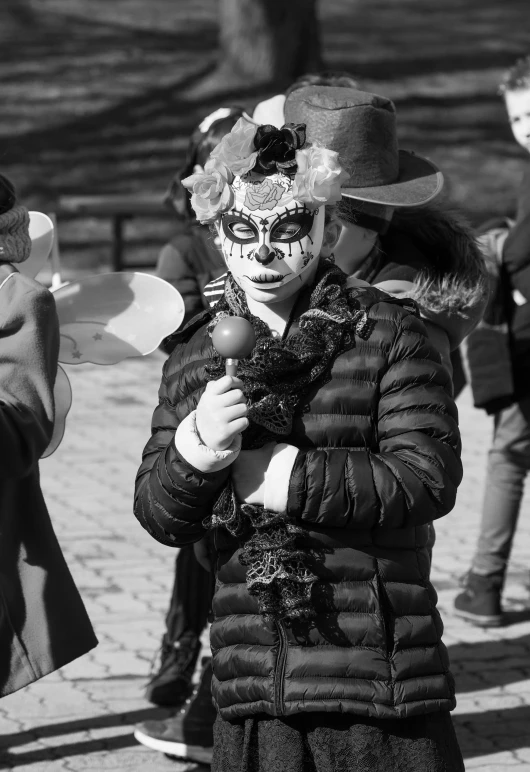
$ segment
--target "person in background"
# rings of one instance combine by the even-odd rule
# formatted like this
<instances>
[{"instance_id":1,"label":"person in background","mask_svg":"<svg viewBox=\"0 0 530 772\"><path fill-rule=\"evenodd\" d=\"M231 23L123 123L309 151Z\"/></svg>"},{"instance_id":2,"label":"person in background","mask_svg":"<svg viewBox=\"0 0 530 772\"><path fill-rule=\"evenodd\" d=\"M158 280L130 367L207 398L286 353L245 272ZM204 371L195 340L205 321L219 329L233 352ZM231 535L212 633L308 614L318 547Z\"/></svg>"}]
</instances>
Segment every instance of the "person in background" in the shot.
<instances>
[{"instance_id":1,"label":"person in background","mask_svg":"<svg viewBox=\"0 0 530 772\"><path fill-rule=\"evenodd\" d=\"M25 208L17 204L14 185L0 174L0 574L0 697L12 693L81 656L97 645L96 637L55 535L40 487L38 461L51 440L54 420L53 388L58 364L59 330L53 297L46 288L16 270L30 256L29 215Z\"/></svg>"},{"instance_id":2,"label":"person in background","mask_svg":"<svg viewBox=\"0 0 530 772\"><path fill-rule=\"evenodd\" d=\"M463 591L455 598L455 613L473 623L483 626L497 626L503 623L501 597L508 563L521 506L526 476L530 470L530 165L526 163L518 197L516 222L510 228L502 227L486 234L500 265L501 288L495 293L496 303L491 312L492 317L501 317L508 331L508 351L505 357L495 356L492 364L492 346L475 351L470 340L470 353L474 391L480 390L482 406L494 414L493 441L489 451L480 530L475 554L469 571L463 578ZM507 71L500 87L515 140L526 153L530 153L530 55L519 60ZM503 370L492 373L491 366L502 362Z\"/></svg>"},{"instance_id":3,"label":"person in background","mask_svg":"<svg viewBox=\"0 0 530 772\"><path fill-rule=\"evenodd\" d=\"M386 206L344 197L335 210L343 231L334 250L335 261L348 275L378 287L396 297L411 297L417 302L432 340L452 377L456 397L466 385L459 346L482 317L487 299L487 283L482 256L470 236L470 230L461 217L447 206L437 202L419 210ZM259 104L254 111L253 119L279 127L288 122L303 121L303 105L297 92L308 85L364 89L360 80L347 72L333 71L305 75L293 83L284 95L278 95ZM210 296L221 288L218 282L206 290ZM325 141L325 137L319 135L319 141ZM311 130L318 131L316 124Z\"/></svg>"},{"instance_id":4,"label":"person in background","mask_svg":"<svg viewBox=\"0 0 530 772\"><path fill-rule=\"evenodd\" d=\"M218 242L208 229L197 222L191 208L189 195L182 185L182 179L202 168L210 152L243 114L243 110L238 107L222 107L206 117L196 128L191 136L184 164L172 181L166 195L165 202L175 213L183 227L176 236L162 248L157 261L156 275L174 285L183 297L185 308L184 324L208 306L203 293L205 285L223 273L225 269Z\"/></svg>"},{"instance_id":5,"label":"person in background","mask_svg":"<svg viewBox=\"0 0 530 772\"><path fill-rule=\"evenodd\" d=\"M332 253L341 229L332 208L342 195L385 201L389 195L410 207L422 205L440 191L440 172L426 160L398 151L394 107L389 99L344 88L306 87L300 91L328 130L328 145L341 146L345 167L324 143L313 144L303 122L279 130L240 120L214 151L203 172L186 180L197 216L217 228L228 269L224 294L215 305L182 331L164 369L158 403L136 483L135 516L152 537L169 546L206 541L216 576L211 635L213 658L212 691L218 713L214 730L212 772L345 772L352 769L462 772L463 764L449 713L456 703L434 592L429 582L428 523L451 510L462 474L457 419L450 378L429 341L413 301L396 299L365 283L349 288L347 275L333 263ZM238 378L224 375L224 363L211 344L216 325L228 316L243 317L253 325L257 340L251 355L239 361ZM193 747L195 718L189 711L181 721L190 734L183 756L208 762L207 747ZM155 748L153 737L136 738Z\"/></svg>"},{"instance_id":6,"label":"person in background","mask_svg":"<svg viewBox=\"0 0 530 772\"><path fill-rule=\"evenodd\" d=\"M183 297L185 308L184 324L207 306L207 300L204 294L205 285L225 271L225 264L215 236L205 226L198 223L190 204L190 195L182 185L182 179L201 170L211 151L244 113L240 107L223 107L206 117L197 127L191 136L184 165L171 182L166 199L185 228L161 250L157 266L157 275L175 286ZM192 692L191 682L201 647L200 637L207 623L213 589L211 575L202 568L195 558L192 546L182 548L176 558L174 583L163 636L158 667L151 677L146 689L146 698L159 706L180 706ZM171 335L162 346L167 354L172 350Z\"/></svg>"}]
</instances>

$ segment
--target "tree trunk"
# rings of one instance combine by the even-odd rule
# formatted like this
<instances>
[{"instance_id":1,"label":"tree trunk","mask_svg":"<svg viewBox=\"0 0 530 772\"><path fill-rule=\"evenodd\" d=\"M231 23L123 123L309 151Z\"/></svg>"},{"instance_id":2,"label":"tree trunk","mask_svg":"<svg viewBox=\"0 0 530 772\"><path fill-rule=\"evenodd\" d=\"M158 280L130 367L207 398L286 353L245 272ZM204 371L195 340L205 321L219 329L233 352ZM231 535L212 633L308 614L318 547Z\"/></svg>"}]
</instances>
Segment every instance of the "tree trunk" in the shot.
<instances>
[{"instance_id":1,"label":"tree trunk","mask_svg":"<svg viewBox=\"0 0 530 772\"><path fill-rule=\"evenodd\" d=\"M316 8L317 0L220 0L220 19L221 67L228 75L249 85L267 84L285 87L302 74L322 70L320 39Z\"/></svg>"}]
</instances>

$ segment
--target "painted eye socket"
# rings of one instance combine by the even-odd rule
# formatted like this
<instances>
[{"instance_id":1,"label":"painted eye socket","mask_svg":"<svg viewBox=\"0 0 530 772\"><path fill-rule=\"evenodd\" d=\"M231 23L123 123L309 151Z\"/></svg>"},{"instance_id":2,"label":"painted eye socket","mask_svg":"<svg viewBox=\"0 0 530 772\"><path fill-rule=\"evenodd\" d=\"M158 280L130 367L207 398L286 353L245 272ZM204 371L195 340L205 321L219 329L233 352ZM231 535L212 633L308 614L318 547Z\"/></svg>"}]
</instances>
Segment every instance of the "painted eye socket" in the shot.
<instances>
[{"instance_id":1,"label":"painted eye socket","mask_svg":"<svg viewBox=\"0 0 530 772\"><path fill-rule=\"evenodd\" d=\"M243 223L239 222L234 223L229 225L228 228L232 234L239 238L239 239L246 240L252 239L255 235L253 229L249 226Z\"/></svg>"},{"instance_id":2,"label":"painted eye socket","mask_svg":"<svg viewBox=\"0 0 530 772\"><path fill-rule=\"evenodd\" d=\"M272 228L271 241L280 241L286 243L290 243L304 238L312 230L315 215L305 208L301 211L295 212L290 212L280 218L276 225Z\"/></svg>"},{"instance_id":3,"label":"painted eye socket","mask_svg":"<svg viewBox=\"0 0 530 772\"><path fill-rule=\"evenodd\" d=\"M275 227L271 235L271 240L276 241L284 241L295 238L301 232L301 226L299 223L291 222L285 222Z\"/></svg>"},{"instance_id":4,"label":"painted eye socket","mask_svg":"<svg viewBox=\"0 0 530 772\"><path fill-rule=\"evenodd\" d=\"M222 228L225 236L232 241L239 244L258 242L258 233L254 225L250 222L242 218L231 215L225 215L222 219Z\"/></svg>"}]
</instances>

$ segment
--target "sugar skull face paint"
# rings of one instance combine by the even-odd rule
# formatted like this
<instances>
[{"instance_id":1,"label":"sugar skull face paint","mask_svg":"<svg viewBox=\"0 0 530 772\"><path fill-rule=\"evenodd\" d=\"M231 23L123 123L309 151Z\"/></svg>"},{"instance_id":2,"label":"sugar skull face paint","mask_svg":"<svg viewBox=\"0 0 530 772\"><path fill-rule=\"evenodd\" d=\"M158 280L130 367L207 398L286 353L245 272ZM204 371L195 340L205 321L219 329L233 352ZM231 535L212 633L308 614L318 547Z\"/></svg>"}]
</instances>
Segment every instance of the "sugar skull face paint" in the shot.
<instances>
[{"instance_id":1,"label":"sugar skull face paint","mask_svg":"<svg viewBox=\"0 0 530 772\"><path fill-rule=\"evenodd\" d=\"M299 288L302 276L319 257L324 233L324 207L311 211L305 206L292 199L290 179L284 175L273 175L258 181L244 181L239 177L233 182L234 200L233 207L220 218L219 231L222 248L228 268L241 288L248 292L254 290L274 290L298 279L293 291Z\"/></svg>"}]
</instances>

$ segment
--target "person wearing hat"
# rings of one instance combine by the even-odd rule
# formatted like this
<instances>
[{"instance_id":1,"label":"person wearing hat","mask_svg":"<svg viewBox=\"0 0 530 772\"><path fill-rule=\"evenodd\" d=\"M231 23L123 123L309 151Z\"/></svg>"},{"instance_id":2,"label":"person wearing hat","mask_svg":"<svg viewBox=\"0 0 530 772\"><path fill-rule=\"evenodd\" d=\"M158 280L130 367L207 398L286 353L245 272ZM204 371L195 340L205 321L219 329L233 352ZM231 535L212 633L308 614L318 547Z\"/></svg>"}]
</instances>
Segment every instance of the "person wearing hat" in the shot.
<instances>
[{"instance_id":1,"label":"person wearing hat","mask_svg":"<svg viewBox=\"0 0 530 772\"><path fill-rule=\"evenodd\" d=\"M285 122L305 122L309 141L319 142L337 151L350 177L343 183L342 198L336 209L336 215L343 228L334 252L336 263L353 279L366 281L397 297L409 297L417 303L431 339L455 381L455 393L459 392L464 385L457 348L480 321L487 301L487 279L482 256L471 233L459 215L437 200L443 188L443 175L432 162L415 154L398 148L395 107L388 98L363 92L318 86L298 89L288 95L284 106ZM370 120L375 109L386 119L376 128Z\"/></svg>"},{"instance_id":2,"label":"person wearing hat","mask_svg":"<svg viewBox=\"0 0 530 772\"><path fill-rule=\"evenodd\" d=\"M429 581L428 524L451 511L462 475L459 434L450 378L428 338L414 301L397 299L362 283L352 287L331 257L341 230L333 210L353 169L343 168L331 134L325 144L307 140L304 123L260 127L242 118L211 154L203 172L185 179L198 220L212 225L219 235L228 270L222 298L178 334L175 348L165 364L158 403L136 482L134 512L141 525L158 541L172 547L206 541L215 577L211 639L213 662L212 693L217 714L212 747L198 747L197 717L186 710L180 720L183 736L181 749L166 745L154 726L137 729L136 738L157 750L212 763L212 772L346 772L352 769L462 772L463 763L450 716L456 697L434 591ZM398 149L390 141L394 117L377 96L348 91L347 98L366 102L366 141L361 155L364 185L393 186L399 173ZM219 321L235 316L250 321L256 340L250 355L240 359L237 377L225 374L225 363L213 346L212 337ZM388 148L383 160L373 157Z\"/></svg>"},{"instance_id":3,"label":"person wearing hat","mask_svg":"<svg viewBox=\"0 0 530 772\"><path fill-rule=\"evenodd\" d=\"M17 204L14 187L8 179L0 175L0 490L0 559L1 571L0 596L0 697L11 693L76 659L98 644L83 604L58 544L40 488L38 462L52 438L54 415L53 389L57 368L59 345L59 328L53 297L48 290L23 273L23 263L31 258L30 218L26 209Z\"/></svg>"}]
</instances>

